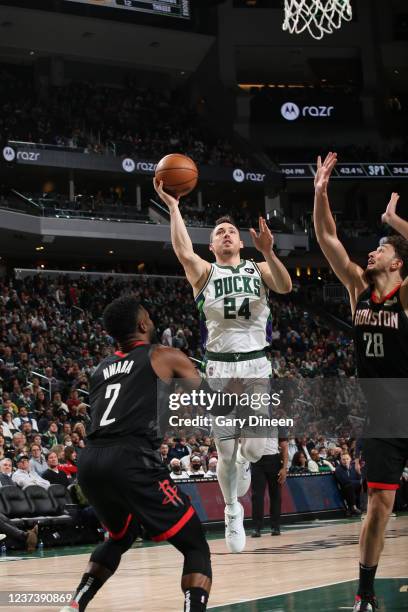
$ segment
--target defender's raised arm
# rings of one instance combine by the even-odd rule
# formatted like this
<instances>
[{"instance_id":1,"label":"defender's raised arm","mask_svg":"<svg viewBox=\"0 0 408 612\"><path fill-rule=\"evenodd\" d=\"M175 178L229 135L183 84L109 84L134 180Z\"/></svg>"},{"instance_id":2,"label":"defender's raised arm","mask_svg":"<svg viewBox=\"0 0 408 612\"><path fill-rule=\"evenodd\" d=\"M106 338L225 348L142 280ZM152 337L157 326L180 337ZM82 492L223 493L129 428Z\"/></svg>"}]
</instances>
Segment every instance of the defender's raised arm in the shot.
<instances>
[{"instance_id":1,"label":"defender's raised arm","mask_svg":"<svg viewBox=\"0 0 408 612\"><path fill-rule=\"evenodd\" d=\"M362 268L350 260L349 256L340 240L338 239L336 225L331 211L328 196L328 186L331 174L337 162L337 153L329 153L323 163L320 156L318 157L317 168L314 184L315 188L314 211L314 226L317 240L325 256L339 279L347 288L353 300L364 290L367 285L364 276L364 272Z\"/></svg>"},{"instance_id":2,"label":"defender's raised arm","mask_svg":"<svg viewBox=\"0 0 408 612\"><path fill-rule=\"evenodd\" d=\"M408 221L404 220L396 213L396 209L398 201L400 197L399 194L395 192L391 194L391 197L386 209L385 213L383 213L382 218L383 223L386 223L405 238L408 240Z\"/></svg>"}]
</instances>

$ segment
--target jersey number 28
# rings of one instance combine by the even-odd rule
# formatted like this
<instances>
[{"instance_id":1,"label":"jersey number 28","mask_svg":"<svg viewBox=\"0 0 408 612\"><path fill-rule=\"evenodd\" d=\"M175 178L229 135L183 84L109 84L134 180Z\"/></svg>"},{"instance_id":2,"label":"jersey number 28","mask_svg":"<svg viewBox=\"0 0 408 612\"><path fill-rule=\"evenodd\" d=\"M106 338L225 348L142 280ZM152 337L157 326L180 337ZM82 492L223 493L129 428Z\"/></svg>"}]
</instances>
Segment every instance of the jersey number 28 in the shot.
<instances>
[{"instance_id":1,"label":"jersey number 28","mask_svg":"<svg viewBox=\"0 0 408 612\"><path fill-rule=\"evenodd\" d=\"M366 350L366 357L384 357L384 352L383 333L373 333L365 332L364 335L364 340L367 341Z\"/></svg>"}]
</instances>

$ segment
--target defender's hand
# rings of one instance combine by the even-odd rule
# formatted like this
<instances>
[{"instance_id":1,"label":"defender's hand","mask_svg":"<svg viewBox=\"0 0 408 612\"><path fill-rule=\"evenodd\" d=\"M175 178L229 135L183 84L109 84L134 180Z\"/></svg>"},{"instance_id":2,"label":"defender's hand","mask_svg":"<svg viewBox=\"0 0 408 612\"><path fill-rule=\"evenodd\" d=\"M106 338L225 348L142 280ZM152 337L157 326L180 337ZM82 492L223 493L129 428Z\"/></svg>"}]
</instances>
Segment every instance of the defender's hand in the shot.
<instances>
[{"instance_id":1,"label":"defender's hand","mask_svg":"<svg viewBox=\"0 0 408 612\"><path fill-rule=\"evenodd\" d=\"M386 210L382 215L381 219L383 223L389 223L396 214L396 208L398 201L400 197L398 193L393 192L391 195L391 198L387 206Z\"/></svg>"},{"instance_id":2,"label":"defender's hand","mask_svg":"<svg viewBox=\"0 0 408 612\"><path fill-rule=\"evenodd\" d=\"M323 163L320 156L318 157L317 162L317 169L314 182L315 190L319 192L323 192L327 191L327 187L333 170L337 162L337 153L329 152Z\"/></svg>"}]
</instances>

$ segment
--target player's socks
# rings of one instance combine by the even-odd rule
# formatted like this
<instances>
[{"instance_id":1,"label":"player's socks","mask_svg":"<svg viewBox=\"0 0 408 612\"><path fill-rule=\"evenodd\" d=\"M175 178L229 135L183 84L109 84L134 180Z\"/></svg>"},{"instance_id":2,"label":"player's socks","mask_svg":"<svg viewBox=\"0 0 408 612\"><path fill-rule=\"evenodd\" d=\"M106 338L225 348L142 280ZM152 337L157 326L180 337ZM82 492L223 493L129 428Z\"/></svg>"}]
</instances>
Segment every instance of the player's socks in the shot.
<instances>
[{"instance_id":1,"label":"player's socks","mask_svg":"<svg viewBox=\"0 0 408 612\"><path fill-rule=\"evenodd\" d=\"M250 462L242 455L241 450L241 445L238 446L236 462L237 466L237 490L238 498L246 494L251 484L251 473Z\"/></svg>"},{"instance_id":2,"label":"player's socks","mask_svg":"<svg viewBox=\"0 0 408 612\"><path fill-rule=\"evenodd\" d=\"M184 612L205 612L207 608L207 604L209 595L204 589L197 587L191 587L185 591L185 595Z\"/></svg>"},{"instance_id":3,"label":"player's socks","mask_svg":"<svg viewBox=\"0 0 408 612\"><path fill-rule=\"evenodd\" d=\"M378 565L368 567L360 563L358 596L374 596L374 580Z\"/></svg>"},{"instance_id":4,"label":"player's socks","mask_svg":"<svg viewBox=\"0 0 408 612\"><path fill-rule=\"evenodd\" d=\"M83 612L86 608L89 603L103 585L105 582L89 573L85 573L82 577L81 581L76 591L72 601L70 605L75 608L75 604L77 604L79 612Z\"/></svg>"}]
</instances>

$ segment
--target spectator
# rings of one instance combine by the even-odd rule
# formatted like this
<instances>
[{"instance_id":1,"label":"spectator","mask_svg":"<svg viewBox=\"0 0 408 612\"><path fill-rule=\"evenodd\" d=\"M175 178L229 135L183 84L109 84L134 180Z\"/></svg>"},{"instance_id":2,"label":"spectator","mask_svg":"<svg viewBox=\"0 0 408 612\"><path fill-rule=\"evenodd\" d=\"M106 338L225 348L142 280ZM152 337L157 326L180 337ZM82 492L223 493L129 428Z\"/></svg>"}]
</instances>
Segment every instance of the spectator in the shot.
<instances>
[{"instance_id":1,"label":"spectator","mask_svg":"<svg viewBox=\"0 0 408 612\"><path fill-rule=\"evenodd\" d=\"M13 420L13 424L15 428L21 430L23 423L30 423L32 430L38 431L38 427L36 419L28 417L28 411L25 405L19 408L19 416Z\"/></svg>"},{"instance_id":2,"label":"spectator","mask_svg":"<svg viewBox=\"0 0 408 612\"><path fill-rule=\"evenodd\" d=\"M0 513L0 531L13 541L23 543L29 553L33 553L36 548L38 540L38 525L35 525L31 530L25 531L20 529L4 514Z\"/></svg>"},{"instance_id":3,"label":"spectator","mask_svg":"<svg viewBox=\"0 0 408 612\"><path fill-rule=\"evenodd\" d=\"M174 329L172 326L168 326L162 333L161 342L164 346L169 346L169 347L173 346L173 338L172 340Z\"/></svg>"},{"instance_id":4,"label":"spectator","mask_svg":"<svg viewBox=\"0 0 408 612\"><path fill-rule=\"evenodd\" d=\"M302 451L297 451L293 457L292 464L289 469L289 473L300 474L305 474L309 472L307 465L307 459L305 453Z\"/></svg>"},{"instance_id":5,"label":"spectator","mask_svg":"<svg viewBox=\"0 0 408 612\"><path fill-rule=\"evenodd\" d=\"M56 452L51 451L47 458L48 469L43 473L43 477L48 483L48 487L51 484L60 484L66 488L69 486L70 482L66 474L63 470L59 469L59 462L58 457Z\"/></svg>"},{"instance_id":6,"label":"spectator","mask_svg":"<svg viewBox=\"0 0 408 612\"><path fill-rule=\"evenodd\" d=\"M46 447L49 449L58 444L58 427L57 422L53 421L49 423L48 431L43 435L43 441Z\"/></svg>"},{"instance_id":7,"label":"spectator","mask_svg":"<svg viewBox=\"0 0 408 612\"><path fill-rule=\"evenodd\" d=\"M190 454L186 444L186 440L183 436L182 438L176 438L174 446L170 449L168 455L170 460L173 458L177 458L181 460L184 457L188 457Z\"/></svg>"},{"instance_id":8,"label":"spectator","mask_svg":"<svg viewBox=\"0 0 408 612\"><path fill-rule=\"evenodd\" d=\"M168 466L170 462L169 456L169 448L168 444L164 443L163 442L160 446L159 450L162 462L166 465Z\"/></svg>"},{"instance_id":9,"label":"spectator","mask_svg":"<svg viewBox=\"0 0 408 612\"><path fill-rule=\"evenodd\" d=\"M50 484L48 481L34 472L30 472L29 465L29 458L27 454L21 453L16 457L17 470L14 473L12 477L14 483L18 486L23 489L27 488L28 486L37 485L47 489L49 488Z\"/></svg>"},{"instance_id":10,"label":"spectator","mask_svg":"<svg viewBox=\"0 0 408 612\"><path fill-rule=\"evenodd\" d=\"M206 479L207 478L217 478L217 469L218 459L215 457L213 457L209 459L208 464L208 470L205 474Z\"/></svg>"},{"instance_id":11,"label":"spectator","mask_svg":"<svg viewBox=\"0 0 408 612\"><path fill-rule=\"evenodd\" d=\"M59 464L58 469L66 474L68 478L72 480L76 480L78 469L76 463L77 458L77 454L75 450L72 446L64 448L64 464Z\"/></svg>"},{"instance_id":12,"label":"spectator","mask_svg":"<svg viewBox=\"0 0 408 612\"><path fill-rule=\"evenodd\" d=\"M32 443L40 447L41 449L41 455L45 457L48 455L49 451L49 449L48 449L42 445L42 436L39 434L34 434L33 436Z\"/></svg>"},{"instance_id":13,"label":"spectator","mask_svg":"<svg viewBox=\"0 0 408 612\"><path fill-rule=\"evenodd\" d=\"M16 486L15 482L12 479L13 468L11 459L7 458L3 458L0 462L0 486Z\"/></svg>"},{"instance_id":14,"label":"spectator","mask_svg":"<svg viewBox=\"0 0 408 612\"><path fill-rule=\"evenodd\" d=\"M12 443L7 453L10 458L16 457L19 453L23 452L27 453L28 449L27 442L25 436L20 432L18 432L13 435Z\"/></svg>"},{"instance_id":15,"label":"spectator","mask_svg":"<svg viewBox=\"0 0 408 612\"><path fill-rule=\"evenodd\" d=\"M49 407L49 402L48 397L47 397L42 389L39 389L36 399L34 403L34 410L37 415L39 418L43 416L46 412ZM38 430L41 431L41 429Z\"/></svg>"},{"instance_id":16,"label":"spectator","mask_svg":"<svg viewBox=\"0 0 408 612\"><path fill-rule=\"evenodd\" d=\"M41 477L48 467L47 462L41 450L41 446L37 444L33 443L31 446L31 458L29 462L29 467L31 471L36 473Z\"/></svg>"},{"instance_id":17,"label":"spectator","mask_svg":"<svg viewBox=\"0 0 408 612\"><path fill-rule=\"evenodd\" d=\"M13 423L13 416L11 412L9 411L4 411L2 415L2 424L1 422L2 431L4 436L11 441L16 430Z\"/></svg>"},{"instance_id":18,"label":"spectator","mask_svg":"<svg viewBox=\"0 0 408 612\"><path fill-rule=\"evenodd\" d=\"M69 414L69 409L66 403L65 404L62 400L61 392L57 391L53 394L52 408L55 414L57 414L60 409L68 414Z\"/></svg>"},{"instance_id":19,"label":"spectator","mask_svg":"<svg viewBox=\"0 0 408 612\"><path fill-rule=\"evenodd\" d=\"M334 466L326 459L327 453L325 447L321 447L318 449L312 449L311 454L312 460L316 462L318 466L319 472L334 472L335 470Z\"/></svg>"},{"instance_id":20,"label":"spectator","mask_svg":"<svg viewBox=\"0 0 408 612\"><path fill-rule=\"evenodd\" d=\"M187 472L188 476L188 477L193 478L204 477L205 473L202 466L202 462L200 456L196 455L194 455L193 457L192 455L190 462L190 466Z\"/></svg>"},{"instance_id":21,"label":"spectator","mask_svg":"<svg viewBox=\"0 0 408 612\"><path fill-rule=\"evenodd\" d=\"M171 478L175 480L180 479L187 479L190 477L189 476L182 468L180 460L176 458L174 458L170 461L169 465L170 469L170 474Z\"/></svg>"},{"instance_id":22,"label":"spectator","mask_svg":"<svg viewBox=\"0 0 408 612\"><path fill-rule=\"evenodd\" d=\"M361 511L357 507L357 505L361 490L361 485L360 478L351 463L351 458L349 454L341 454L340 465L335 468L335 476L339 484L342 495L347 504L346 516L361 515Z\"/></svg>"},{"instance_id":23,"label":"spectator","mask_svg":"<svg viewBox=\"0 0 408 612\"><path fill-rule=\"evenodd\" d=\"M84 440L80 438L80 436L78 432L73 432L71 435L71 439L73 447L75 450L78 456L79 456L82 450L85 446Z\"/></svg>"},{"instance_id":24,"label":"spectator","mask_svg":"<svg viewBox=\"0 0 408 612\"><path fill-rule=\"evenodd\" d=\"M308 442L307 440L307 436L302 436L302 437L298 439L298 450L303 452L309 462L311 460L310 451L312 447L313 449L314 443L312 442Z\"/></svg>"}]
</instances>

